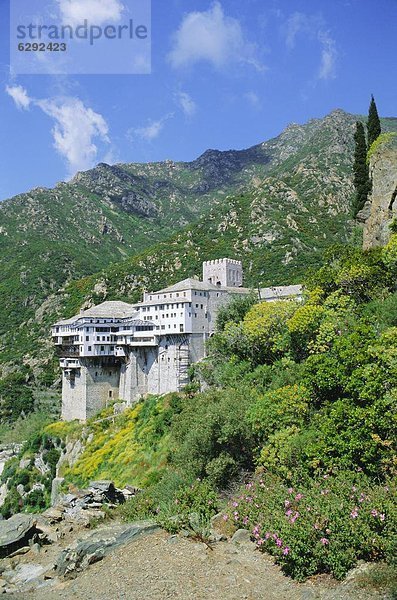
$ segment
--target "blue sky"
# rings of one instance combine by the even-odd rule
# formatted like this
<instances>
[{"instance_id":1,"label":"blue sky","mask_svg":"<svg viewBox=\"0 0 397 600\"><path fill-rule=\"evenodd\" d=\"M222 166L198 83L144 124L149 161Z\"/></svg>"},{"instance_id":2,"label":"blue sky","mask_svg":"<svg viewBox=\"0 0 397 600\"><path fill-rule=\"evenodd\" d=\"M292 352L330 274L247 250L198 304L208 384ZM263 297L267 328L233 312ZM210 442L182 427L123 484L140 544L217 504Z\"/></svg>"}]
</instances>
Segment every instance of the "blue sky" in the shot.
<instances>
[{"instance_id":1,"label":"blue sky","mask_svg":"<svg viewBox=\"0 0 397 600\"><path fill-rule=\"evenodd\" d=\"M0 0L0 200L39 186L49 187L98 162L141 162L165 160L192 160L208 148L233 149L248 147L277 135L291 122L303 123L314 117L321 117L337 107L355 113L366 113L371 92L375 95L382 116L397 116L396 58L397 54L397 0L218 0L152 0L152 71L151 75L11 76L9 65L9 0ZM116 9L122 7L123 0L95 0L96 4ZM50 0L67 5L92 4L93 0Z\"/></svg>"}]
</instances>

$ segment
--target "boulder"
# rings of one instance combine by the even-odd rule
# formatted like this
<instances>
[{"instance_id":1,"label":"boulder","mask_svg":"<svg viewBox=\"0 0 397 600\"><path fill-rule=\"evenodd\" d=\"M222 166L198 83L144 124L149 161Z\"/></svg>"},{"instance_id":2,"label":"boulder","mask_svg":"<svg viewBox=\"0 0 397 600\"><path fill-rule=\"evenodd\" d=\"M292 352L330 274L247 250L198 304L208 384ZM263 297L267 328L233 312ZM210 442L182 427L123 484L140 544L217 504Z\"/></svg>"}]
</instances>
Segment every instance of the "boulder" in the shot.
<instances>
[{"instance_id":1,"label":"boulder","mask_svg":"<svg viewBox=\"0 0 397 600\"><path fill-rule=\"evenodd\" d=\"M64 481L64 478L63 478L55 477L52 482L51 497L51 506L55 506L58 502L60 498L61 494L61 487Z\"/></svg>"},{"instance_id":2,"label":"boulder","mask_svg":"<svg viewBox=\"0 0 397 600\"><path fill-rule=\"evenodd\" d=\"M243 529L238 529L234 534L231 539L231 542L234 543L244 545L252 545L254 544L251 539L251 532L247 530Z\"/></svg>"},{"instance_id":3,"label":"boulder","mask_svg":"<svg viewBox=\"0 0 397 600\"><path fill-rule=\"evenodd\" d=\"M36 522L32 515L21 514L17 514L8 519L9 520L0 521L0 559L8 556L23 547L28 545L29 540L37 533Z\"/></svg>"},{"instance_id":4,"label":"boulder","mask_svg":"<svg viewBox=\"0 0 397 600\"><path fill-rule=\"evenodd\" d=\"M88 566L103 559L104 557L115 549L130 542L135 538L142 535L146 535L158 530L158 526L152 522L141 522L129 525L118 525L94 531L83 539L76 540L73 544L61 552L56 562L56 571L58 576L70 577L83 570Z\"/></svg>"},{"instance_id":5,"label":"boulder","mask_svg":"<svg viewBox=\"0 0 397 600\"><path fill-rule=\"evenodd\" d=\"M125 498L122 492L115 487L113 481L94 481L89 484L88 488L91 493L92 491L96 501L100 501L101 497L103 501L107 501L113 503L125 503Z\"/></svg>"}]
</instances>

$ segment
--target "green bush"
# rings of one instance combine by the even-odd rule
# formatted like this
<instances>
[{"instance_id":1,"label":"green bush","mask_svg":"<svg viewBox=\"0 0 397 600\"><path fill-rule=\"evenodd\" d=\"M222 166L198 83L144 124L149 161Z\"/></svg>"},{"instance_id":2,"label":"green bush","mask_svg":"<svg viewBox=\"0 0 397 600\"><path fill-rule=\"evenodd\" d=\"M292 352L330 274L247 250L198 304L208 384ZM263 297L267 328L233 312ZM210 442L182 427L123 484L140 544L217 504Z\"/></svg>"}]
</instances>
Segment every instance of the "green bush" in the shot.
<instances>
[{"instance_id":1,"label":"green bush","mask_svg":"<svg viewBox=\"0 0 397 600\"><path fill-rule=\"evenodd\" d=\"M267 475L255 479L246 485L236 497L230 502L224 518L232 520L236 525L250 530L259 548L275 556L283 571L301 581L317 573L330 572L339 580L360 560L392 560L397 528L396 491L395 482L382 486L377 486L362 474L344 470L336 476L326 476L312 482L308 485L295 488L287 486L281 479Z\"/></svg>"},{"instance_id":2,"label":"green bush","mask_svg":"<svg viewBox=\"0 0 397 600\"><path fill-rule=\"evenodd\" d=\"M251 469L253 465L253 450L255 443L255 438L247 418L247 411L256 398L256 393L250 388L236 389L216 390L201 394L191 399L186 399L182 411L175 419L171 429L171 434L175 450L171 457L173 464L190 479L208 477L212 485L221 488L230 483L231 478L235 477L241 469Z\"/></svg>"}]
</instances>

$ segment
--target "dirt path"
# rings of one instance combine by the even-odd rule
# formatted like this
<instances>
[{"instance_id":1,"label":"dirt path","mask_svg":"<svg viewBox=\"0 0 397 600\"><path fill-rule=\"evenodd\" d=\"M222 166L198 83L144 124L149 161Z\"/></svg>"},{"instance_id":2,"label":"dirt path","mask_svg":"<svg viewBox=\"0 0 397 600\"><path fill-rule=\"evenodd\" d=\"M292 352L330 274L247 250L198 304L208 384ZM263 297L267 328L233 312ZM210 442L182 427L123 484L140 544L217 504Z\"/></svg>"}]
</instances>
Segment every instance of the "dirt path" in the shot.
<instances>
[{"instance_id":1,"label":"dirt path","mask_svg":"<svg viewBox=\"0 0 397 600\"><path fill-rule=\"evenodd\" d=\"M17 600L163 600L167 599L202 600L373 600L385 597L374 593L370 594L355 586L354 581L338 583L327 577L303 584L298 584L285 577L269 558L255 550L253 544L241 545L230 543L217 543L211 551L203 544L159 531L148 536L140 538L106 557L102 561L91 566L74 580L64 582L57 587L42 589L32 593L6 595Z\"/></svg>"}]
</instances>

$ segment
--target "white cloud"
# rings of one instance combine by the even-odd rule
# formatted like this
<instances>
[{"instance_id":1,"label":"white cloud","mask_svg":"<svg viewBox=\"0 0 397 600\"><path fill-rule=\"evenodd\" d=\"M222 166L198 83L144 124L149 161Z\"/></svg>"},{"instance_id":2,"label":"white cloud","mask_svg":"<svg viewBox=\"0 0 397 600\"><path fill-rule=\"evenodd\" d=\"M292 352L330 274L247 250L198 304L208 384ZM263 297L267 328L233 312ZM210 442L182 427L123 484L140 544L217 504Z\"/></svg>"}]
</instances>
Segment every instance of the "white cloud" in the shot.
<instances>
[{"instance_id":1,"label":"white cloud","mask_svg":"<svg viewBox=\"0 0 397 600\"><path fill-rule=\"evenodd\" d=\"M174 117L174 113L170 113L158 120L150 120L146 126L128 130L127 136L131 141L134 137L134 134L139 137L146 141L151 142L159 136L163 129L166 121Z\"/></svg>"},{"instance_id":2,"label":"white cloud","mask_svg":"<svg viewBox=\"0 0 397 600\"><path fill-rule=\"evenodd\" d=\"M54 142L54 146L60 155L66 159L71 176L78 170L85 170L91 168L97 160L98 148L94 142L95 138L109 144L108 131L108 126L103 116L84 105L82 101L76 98L66 98L59 100L50 99L36 101L36 104L49 116L55 120L55 125L52 131Z\"/></svg>"},{"instance_id":3,"label":"white cloud","mask_svg":"<svg viewBox=\"0 0 397 600\"><path fill-rule=\"evenodd\" d=\"M6 91L9 95L14 101L18 109L24 110L28 110L30 106L31 100L28 95L27 91L20 85L8 86L6 86Z\"/></svg>"},{"instance_id":4,"label":"white cloud","mask_svg":"<svg viewBox=\"0 0 397 600\"><path fill-rule=\"evenodd\" d=\"M287 47L290 50L294 49L296 41L297 34L304 32L309 33L312 27L313 27L313 23L310 22L311 18L302 13L296 12L290 16L286 24L285 29L285 39Z\"/></svg>"},{"instance_id":5,"label":"white cloud","mask_svg":"<svg viewBox=\"0 0 397 600\"><path fill-rule=\"evenodd\" d=\"M251 91L250 91L246 93L245 92L244 97L250 105L254 108L259 109L261 106L261 102L259 97L255 92Z\"/></svg>"},{"instance_id":6,"label":"white cloud","mask_svg":"<svg viewBox=\"0 0 397 600\"><path fill-rule=\"evenodd\" d=\"M188 93L181 91L179 91L176 95L177 102L184 113L187 117L192 117L196 113L197 109L197 105Z\"/></svg>"},{"instance_id":7,"label":"white cloud","mask_svg":"<svg viewBox=\"0 0 397 600\"><path fill-rule=\"evenodd\" d=\"M13 99L18 108L27 110L31 105L39 108L55 122L52 132L55 147L59 154L66 160L70 176L74 175L78 170L85 170L94 166L97 161L98 151L97 140L109 146L110 142L108 135L109 129L104 117L87 106L78 98L70 96L64 96L57 98L38 99L30 98L27 91L20 85L7 86L6 91Z\"/></svg>"},{"instance_id":8,"label":"white cloud","mask_svg":"<svg viewBox=\"0 0 397 600\"><path fill-rule=\"evenodd\" d=\"M293 50L296 45L296 39L298 35L303 34L313 40L316 40L320 45L321 52L320 65L317 76L320 79L327 80L335 77L335 70L338 53L335 40L331 36L329 32L326 28L322 17L308 15L298 12L296 12L289 17L284 27L285 39L286 46L289 50Z\"/></svg>"},{"instance_id":9,"label":"white cloud","mask_svg":"<svg viewBox=\"0 0 397 600\"><path fill-rule=\"evenodd\" d=\"M319 40L322 44L322 48L321 63L319 71L319 78L325 80L335 78L335 70L337 57L338 55L335 41L331 38L327 32L319 32Z\"/></svg>"},{"instance_id":10,"label":"white cloud","mask_svg":"<svg viewBox=\"0 0 397 600\"><path fill-rule=\"evenodd\" d=\"M57 0L59 7L63 23L75 26L83 23L85 19L92 23L99 26L105 23L112 22L116 22L120 20L124 7L120 0Z\"/></svg>"},{"instance_id":11,"label":"white cloud","mask_svg":"<svg viewBox=\"0 0 397 600\"><path fill-rule=\"evenodd\" d=\"M238 20L225 15L220 2L216 1L209 10L202 12L197 11L188 13L184 18L178 30L174 35L172 51L168 54L168 59L174 68L187 67L199 62L208 62L218 69L229 63L237 62L250 64L260 71L265 69L256 57L255 46L245 39L241 26Z\"/></svg>"}]
</instances>

